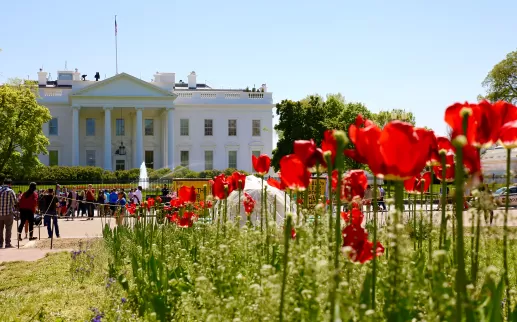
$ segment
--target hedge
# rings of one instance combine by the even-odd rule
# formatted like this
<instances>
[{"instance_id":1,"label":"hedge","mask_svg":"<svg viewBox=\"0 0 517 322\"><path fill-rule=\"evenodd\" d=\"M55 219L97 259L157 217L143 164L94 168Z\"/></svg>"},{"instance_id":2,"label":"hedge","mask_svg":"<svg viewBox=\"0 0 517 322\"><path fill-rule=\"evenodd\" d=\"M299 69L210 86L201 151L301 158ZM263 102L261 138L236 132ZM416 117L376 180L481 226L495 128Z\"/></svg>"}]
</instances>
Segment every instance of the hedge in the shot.
<instances>
[{"instance_id":1,"label":"hedge","mask_svg":"<svg viewBox=\"0 0 517 322\"><path fill-rule=\"evenodd\" d=\"M80 166L67 167L67 166L41 166L27 174L12 177L13 181L33 181L37 182L54 181L71 181L82 182L89 181L93 182L100 181L130 181L139 180L140 169L135 169L119 171L107 171L100 167ZM211 178L222 173L229 175L237 169L215 170L211 170L198 172L187 169L183 167L178 167L172 171L168 168L156 169L148 169L148 176L150 180L181 178ZM244 170L239 172L247 174Z\"/></svg>"}]
</instances>

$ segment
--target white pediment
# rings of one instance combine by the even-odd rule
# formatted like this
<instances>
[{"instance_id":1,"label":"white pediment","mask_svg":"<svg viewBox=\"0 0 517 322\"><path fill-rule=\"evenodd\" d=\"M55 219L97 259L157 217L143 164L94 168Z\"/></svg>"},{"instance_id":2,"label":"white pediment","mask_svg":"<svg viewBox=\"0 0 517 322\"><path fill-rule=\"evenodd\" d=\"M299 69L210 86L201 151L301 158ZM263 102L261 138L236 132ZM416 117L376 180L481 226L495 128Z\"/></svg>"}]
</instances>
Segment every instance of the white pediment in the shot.
<instances>
[{"instance_id":1,"label":"white pediment","mask_svg":"<svg viewBox=\"0 0 517 322\"><path fill-rule=\"evenodd\" d=\"M156 97L165 98L167 97L174 98L175 94L125 73L122 73L105 80L98 82L81 89L71 95L75 97Z\"/></svg>"}]
</instances>

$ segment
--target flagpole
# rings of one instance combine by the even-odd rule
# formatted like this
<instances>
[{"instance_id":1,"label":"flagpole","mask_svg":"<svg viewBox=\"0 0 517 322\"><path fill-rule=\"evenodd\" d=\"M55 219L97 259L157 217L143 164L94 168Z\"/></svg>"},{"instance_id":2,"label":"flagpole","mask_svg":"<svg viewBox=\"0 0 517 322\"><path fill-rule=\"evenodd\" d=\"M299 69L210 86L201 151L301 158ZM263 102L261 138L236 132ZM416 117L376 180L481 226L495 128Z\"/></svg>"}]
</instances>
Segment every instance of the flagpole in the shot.
<instances>
[{"instance_id":1,"label":"flagpole","mask_svg":"<svg viewBox=\"0 0 517 322\"><path fill-rule=\"evenodd\" d=\"M117 23L116 19L117 15L115 15L115 41L116 59L116 73L118 76L118 43L117 39L118 35L117 27Z\"/></svg>"}]
</instances>

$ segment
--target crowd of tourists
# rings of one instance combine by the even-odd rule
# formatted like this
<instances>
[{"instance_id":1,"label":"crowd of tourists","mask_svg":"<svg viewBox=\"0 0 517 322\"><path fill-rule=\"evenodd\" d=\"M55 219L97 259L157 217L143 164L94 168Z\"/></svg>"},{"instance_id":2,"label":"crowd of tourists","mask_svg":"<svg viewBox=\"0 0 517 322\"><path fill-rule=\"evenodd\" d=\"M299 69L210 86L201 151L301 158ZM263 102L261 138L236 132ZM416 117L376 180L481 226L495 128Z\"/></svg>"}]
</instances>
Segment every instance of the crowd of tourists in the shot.
<instances>
[{"instance_id":1,"label":"crowd of tourists","mask_svg":"<svg viewBox=\"0 0 517 322\"><path fill-rule=\"evenodd\" d=\"M101 217L112 216L117 217L117 224L121 224L127 204L141 204L143 200L142 187L131 189L127 192L123 188L101 189L96 190L90 185L85 189L69 188L58 185L54 188L38 190L36 183L30 183L29 187L26 192L19 191L17 195L11 186L13 182L9 179L5 179L0 189L0 248L3 248L5 239L5 248L12 248L11 237L14 221L19 219L18 230L18 240L22 241L22 231L25 231L25 239L34 240L34 226L40 225L43 218L43 225L46 226L49 238L55 237L60 238L58 218L74 219L74 217L86 217L86 220L93 220L95 212ZM165 184L162 189L162 196L169 196L169 190Z\"/></svg>"}]
</instances>

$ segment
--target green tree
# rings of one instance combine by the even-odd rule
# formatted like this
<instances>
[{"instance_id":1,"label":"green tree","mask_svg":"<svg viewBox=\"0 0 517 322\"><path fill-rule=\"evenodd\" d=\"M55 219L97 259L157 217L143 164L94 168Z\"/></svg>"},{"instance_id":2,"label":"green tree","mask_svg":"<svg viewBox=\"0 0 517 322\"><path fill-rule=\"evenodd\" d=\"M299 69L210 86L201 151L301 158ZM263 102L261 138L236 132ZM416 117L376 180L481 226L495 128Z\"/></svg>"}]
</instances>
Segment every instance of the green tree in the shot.
<instances>
[{"instance_id":1,"label":"green tree","mask_svg":"<svg viewBox=\"0 0 517 322\"><path fill-rule=\"evenodd\" d=\"M416 120L414 114L410 112L400 109L393 109L390 111L382 111L374 114L372 120L376 122L378 126L382 128L389 122L393 120L398 120L410 123L414 125L416 124Z\"/></svg>"},{"instance_id":2,"label":"green tree","mask_svg":"<svg viewBox=\"0 0 517 322\"><path fill-rule=\"evenodd\" d=\"M326 128L339 130L343 130L348 136L348 130L350 125L354 123L358 115L361 114L364 118L368 119L372 119L372 114L363 103L351 102L349 103L343 103L340 113L336 116L327 118L324 122ZM366 169L366 165L357 162L349 158L345 157L344 160L346 169ZM353 149L356 147L350 142L346 145L346 149Z\"/></svg>"},{"instance_id":3,"label":"green tree","mask_svg":"<svg viewBox=\"0 0 517 322\"><path fill-rule=\"evenodd\" d=\"M2 139L0 142L0 172L9 175L30 171L40 164L37 155L42 153L47 154L46 147L49 143L42 130L42 125L50 120L51 116L49 111L46 107L39 105L36 99L37 91L37 87L29 85L22 85L21 80L12 80L7 84L0 86L0 112L2 123L0 127L0 136Z\"/></svg>"},{"instance_id":4,"label":"green tree","mask_svg":"<svg viewBox=\"0 0 517 322\"><path fill-rule=\"evenodd\" d=\"M517 104L517 51L514 51L507 54L506 58L494 66L481 84L486 88L486 95L478 98L485 98L493 102L500 100L504 100L513 104Z\"/></svg>"},{"instance_id":5,"label":"green tree","mask_svg":"<svg viewBox=\"0 0 517 322\"><path fill-rule=\"evenodd\" d=\"M275 170L279 170L279 163L281 158L286 155L293 153L293 144L295 140L305 140L314 139L317 144L320 144L325 130L323 122L328 113L325 109L325 105L323 99L317 95L313 95L299 101L284 100L276 105L276 112L279 117L279 122L274 126L277 132L282 134L279 138L277 146L273 151L272 164Z\"/></svg>"}]
</instances>

